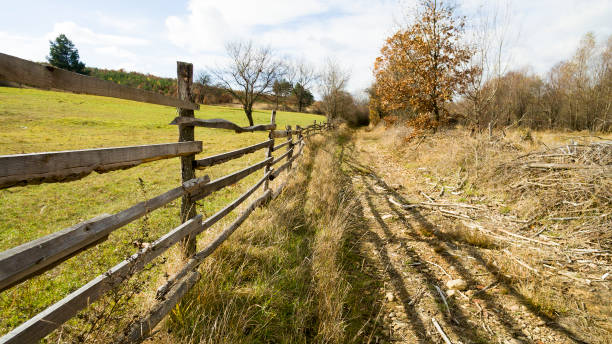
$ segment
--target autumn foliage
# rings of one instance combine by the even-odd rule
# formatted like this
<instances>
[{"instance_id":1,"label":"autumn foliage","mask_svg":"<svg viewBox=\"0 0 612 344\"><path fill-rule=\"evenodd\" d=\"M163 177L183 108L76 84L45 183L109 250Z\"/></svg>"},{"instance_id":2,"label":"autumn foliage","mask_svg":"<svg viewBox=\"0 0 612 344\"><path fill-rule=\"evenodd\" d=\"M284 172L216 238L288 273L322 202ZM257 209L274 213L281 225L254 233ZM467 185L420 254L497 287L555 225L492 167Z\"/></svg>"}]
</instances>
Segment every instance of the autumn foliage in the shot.
<instances>
[{"instance_id":1,"label":"autumn foliage","mask_svg":"<svg viewBox=\"0 0 612 344\"><path fill-rule=\"evenodd\" d=\"M464 29L464 19L455 16L452 7L439 0L421 0L417 20L410 26L397 32L386 40L379 57L375 60L374 71L376 80L370 110L390 114L407 115L413 124L435 128L448 114L444 104L452 100L454 95L465 87L476 69L467 65L473 53L470 48L460 42Z\"/></svg>"}]
</instances>

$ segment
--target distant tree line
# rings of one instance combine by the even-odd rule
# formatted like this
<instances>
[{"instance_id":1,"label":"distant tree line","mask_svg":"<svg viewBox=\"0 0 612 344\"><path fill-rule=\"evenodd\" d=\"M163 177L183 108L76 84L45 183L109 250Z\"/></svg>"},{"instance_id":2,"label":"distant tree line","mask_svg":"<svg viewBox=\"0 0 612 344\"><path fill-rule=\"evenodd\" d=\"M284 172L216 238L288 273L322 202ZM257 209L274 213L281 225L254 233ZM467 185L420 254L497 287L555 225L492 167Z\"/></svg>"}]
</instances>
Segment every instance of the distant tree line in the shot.
<instances>
[{"instance_id":1,"label":"distant tree line","mask_svg":"<svg viewBox=\"0 0 612 344\"><path fill-rule=\"evenodd\" d=\"M374 65L375 82L368 91L370 120L376 123L386 117L388 122L402 119L416 129L434 129L440 125L460 121L478 130L519 126L537 129L559 129L601 131L612 131L612 35L598 44L593 33L586 33L572 57L555 65L545 76L536 75L528 68L506 71L503 53L507 47L505 37L496 36L492 29L504 25L497 22L486 22L474 26L468 38L465 33L465 18L456 16L452 2L441 0L420 0L415 15L415 20L387 39ZM490 18L500 18L494 14Z\"/></svg>"},{"instance_id":2,"label":"distant tree line","mask_svg":"<svg viewBox=\"0 0 612 344\"><path fill-rule=\"evenodd\" d=\"M612 34L606 41L598 43L592 33L587 33L582 39L578 48L570 59L557 63L543 78L526 68L511 71L485 81L478 95L468 94L454 105L456 111L464 116L466 121L481 130L489 126L496 127L518 125L535 129L560 129L602 131L612 131Z\"/></svg>"},{"instance_id":3,"label":"distant tree line","mask_svg":"<svg viewBox=\"0 0 612 344\"><path fill-rule=\"evenodd\" d=\"M271 48L254 45L252 41L236 41L226 44L226 52L230 60L226 65L201 71L196 74L193 83L192 92L196 102L203 104L220 104L238 102L242 105L249 123L253 125L253 107L257 102L271 105L276 109L303 112L308 111L326 115L328 120L345 121L357 125L368 124L367 98L358 99L345 90L349 79L349 73L345 71L336 63L329 60L321 71L316 71L313 66L303 61L277 57ZM167 78L135 72L87 67L80 59L78 51L74 45L64 34L60 34L54 41L50 41L50 54L47 62L57 67L135 88L151 91L177 97L177 83L175 78ZM323 98L319 101L315 101L313 90L317 86Z\"/></svg>"}]
</instances>

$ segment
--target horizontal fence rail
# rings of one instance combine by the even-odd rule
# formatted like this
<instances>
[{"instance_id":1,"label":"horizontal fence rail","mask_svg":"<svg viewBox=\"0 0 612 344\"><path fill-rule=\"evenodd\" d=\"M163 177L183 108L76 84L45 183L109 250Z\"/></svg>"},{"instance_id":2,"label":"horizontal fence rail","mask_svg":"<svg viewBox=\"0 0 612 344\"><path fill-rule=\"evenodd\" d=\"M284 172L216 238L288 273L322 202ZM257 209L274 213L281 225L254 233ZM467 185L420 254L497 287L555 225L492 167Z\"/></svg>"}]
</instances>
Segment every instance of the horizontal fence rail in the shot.
<instances>
[{"instance_id":1,"label":"horizontal fence rail","mask_svg":"<svg viewBox=\"0 0 612 344\"><path fill-rule=\"evenodd\" d=\"M271 165L274 165L289 155L292 154L293 150L293 147L292 147L283 154L279 156L272 161Z\"/></svg>"},{"instance_id":2,"label":"horizontal fence rail","mask_svg":"<svg viewBox=\"0 0 612 344\"><path fill-rule=\"evenodd\" d=\"M184 101L158 93L130 87L118 84L113 82L79 74L51 66L44 65L8 55L0 53L0 80L9 81L45 89L55 89L85 94L111 97L173 107L178 107L195 110L199 109L199 105L191 102Z\"/></svg>"},{"instance_id":3,"label":"horizontal fence rail","mask_svg":"<svg viewBox=\"0 0 612 344\"><path fill-rule=\"evenodd\" d=\"M202 151L202 141L187 142L121 147L67 151L0 156L0 189L15 185L24 184L33 184L47 182L69 181L82 178L94 171L100 173L129 168L148 162L198 153Z\"/></svg>"},{"instance_id":4,"label":"horizontal fence rail","mask_svg":"<svg viewBox=\"0 0 612 344\"><path fill-rule=\"evenodd\" d=\"M270 124L250 126L246 127L242 127L230 121L223 119L203 119L183 117L179 116L174 119L170 124L173 125L182 125L203 127L210 128L216 128L233 130L237 133L249 132L262 131L267 131L276 128L276 125L272 123Z\"/></svg>"},{"instance_id":5,"label":"horizontal fence rail","mask_svg":"<svg viewBox=\"0 0 612 344\"><path fill-rule=\"evenodd\" d=\"M261 149L269 147L273 144L273 140L269 140L251 146L220 154L197 160L194 161L194 167L197 169L203 169L203 168L219 164L235 159L239 158L247 154L252 153Z\"/></svg>"},{"instance_id":6,"label":"horizontal fence rail","mask_svg":"<svg viewBox=\"0 0 612 344\"><path fill-rule=\"evenodd\" d=\"M273 147L272 151L276 151L285 146L291 143L289 142L291 141L287 141L283 143Z\"/></svg>"},{"instance_id":7,"label":"horizontal fence rail","mask_svg":"<svg viewBox=\"0 0 612 344\"><path fill-rule=\"evenodd\" d=\"M209 195L210 194L223 188L234 184L256 171L260 169L265 167L273 158L268 158L258 163L226 176L217 179L205 185L200 189L198 193L191 196L192 201L197 201Z\"/></svg>"},{"instance_id":8,"label":"horizontal fence rail","mask_svg":"<svg viewBox=\"0 0 612 344\"><path fill-rule=\"evenodd\" d=\"M192 66L179 61L178 75L187 75L179 81L181 101L174 99L181 115L172 122L183 129L195 126L233 130L237 133L269 131L268 140L243 148L195 160L195 154L202 152L202 142L182 135L179 143L0 156L0 188L45 182L68 181L78 179L94 171L102 172L133 167L146 162L181 156L183 183L177 187L114 214L104 214L0 253L0 293L46 271L106 240L116 230L180 198L183 206L190 204L195 208L197 202L217 191L237 183L260 169L264 169L263 176L238 197L211 216L205 219L194 211L186 218L181 217L183 224L171 230L161 237L49 307L0 338L0 343L28 343L40 340L111 290L117 288L174 245L191 241L194 245L181 268L156 291L156 302L147 313L114 339L123 342L139 342L145 339L154 328L176 305L201 277L196 268L209 256L243 223L256 208L277 197L283 190L286 180L273 190L268 184L283 172L292 170L292 163L301 156L308 136L334 128L328 124L313 124L304 128L276 130L275 110L269 124L241 127L234 123L221 119L205 120L194 118L189 106ZM64 77L64 71L46 67L23 60L16 68L23 65L24 70L13 72L11 80L41 87L72 90L69 86L57 87L82 80L71 75ZM214 180L206 176L196 177L194 169L202 169L236 159L267 147L264 160ZM263 192L248 204L237 217L199 251L195 248L195 237L219 222L255 194L263 185ZM5 78L3 71L15 58L0 53L0 79ZM275 146L275 137L286 137L287 141ZM287 146L287 151L275 157L271 153ZM45 75L53 80L44 82L32 83ZM22 78L22 74L33 70L35 75ZM281 166L274 168L281 160L287 160ZM46 68L50 75L39 68Z\"/></svg>"},{"instance_id":9,"label":"horizontal fence rail","mask_svg":"<svg viewBox=\"0 0 612 344\"><path fill-rule=\"evenodd\" d=\"M201 214L183 224L156 241L148 248L142 250L118 264L105 273L101 275L21 325L0 339L0 343L28 343L33 342L45 336L75 315L80 310L101 297L103 293L117 286L130 276L143 269L144 265L160 255L177 242L190 234L196 234L202 230L201 223Z\"/></svg>"},{"instance_id":10,"label":"horizontal fence rail","mask_svg":"<svg viewBox=\"0 0 612 344\"><path fill-rule=\"evenodd\" d=\"M106 214L54 233L6 251L0 253L0 291L35 275L42 273L56 264L93 245L104 241L111 232L177 199L182 196L196 191L202 185L210 181L208 175L186 183L182 186L171 190L159 196L137 204L127 209L113 215Z\"/></svg>"}]
</instances>

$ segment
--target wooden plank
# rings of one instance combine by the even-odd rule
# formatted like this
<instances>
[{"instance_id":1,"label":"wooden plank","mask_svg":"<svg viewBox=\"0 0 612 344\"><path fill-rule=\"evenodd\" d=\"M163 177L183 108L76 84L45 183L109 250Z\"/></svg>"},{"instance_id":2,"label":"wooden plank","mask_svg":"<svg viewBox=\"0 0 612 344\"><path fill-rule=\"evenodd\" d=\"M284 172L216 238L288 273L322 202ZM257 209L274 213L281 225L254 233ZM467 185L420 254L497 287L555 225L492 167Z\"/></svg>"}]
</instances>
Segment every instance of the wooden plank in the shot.
<instances>
[{"instance_id":1,"label":"wooden plank","mask_svg":"<svg viewBox=\"0 0 612 344\"><path fill-rule=\"evenodd\" d=\"M268 158L272 157L272 155L274 148L274 139L272 138L270 132L268 135L270 143L266 152L266 158ZM275 124L276 122L276 110L272 110L271 118L270 123ZM264 176L268 174L269 173L271 169L272 163L269 164L264 167ZM265 191L269 189L269 180L267 177L264 183L263 190Z\"/></svg>"},{"instance_id":2,"label":"wooden plank","mask_svg":"<svg viewBox=\"0 0 612 344\"><path fill-rule=\"evenodd\" d=\"M263 195L255 200L227 227L211 242L201 251L197 253L190 259L187 262L180 271L170 278L168 280L165 285L160 287L157 292L157 298L160 299L164 298L166 294L178 280L180 280L190 272L195 270L202 262L207 257L215 251L217 247L221 245L248 217L259 205L267 201L271 196L273 190L266 190ZM203 226L207 226L204 223Z\"/></svg>"},{"instance_id":3,"label":"wooden plank","mask_svg":"<svg viewBox=\"0 0 612 344\"><path fill-rule=\"evenodd\" d=\"M237 207L241 204L257 190L262 183L269 179L270 172L268 172L256 183L249 189L239 197L230 203L213 215L208 218L202 222L203 231L211 227ZM176 275L169 279L167 283L159 288L158 287L157 294L157 298L161 299L163 296L173 284L175 281L183 277L185 275ZM188 270L184 270L185 274Z\"/></svg>"},{"instance_id":4,"label":"wooden plank","mask_svg":"<svg viewBox=\"0 0 612 344\"><path fill-rule=\"evenodd\" d=\"M187 142L134 146L93 149L10 155L0 156L0 189L16 185L35 184L46 182L55 182L79 179L93 172L103 173L114 170L130 168L146 162L186 155L202 152L202 141L191 141Z\"/></svg>"},{"instance_id":5,"label":"wooden plank","mask_svg":"<svg viewBox=\"0 0 612 344\"><path fill-rule=\"evenodd\" d=\"M293 152L293 147L290 148L290 149L286 151L286 152L275 159L273 161L271 165L274 165L289 155Z\"/></svg>"},{"instance_id":6,"label":"wooden plank","mask_svg":"<svg viewBox=\"0 0 612 344\"><path fill-rule=\"evenodd\" d=\"M302 151L302 147L300 147L300 149L296 155L289 158L286 163L282 165L278 168L273 171L270 176L270 180L272 180L279 176L281 172L285 170L286 169L291 169L291 165L294 160L295 160L301 155Z\"/></svg>"},{"instance_id":7,"label":"wooden plank","mask_svg":"<svg viewBox=\"0 0 612 344\"><path fill-rule=\"evenodd\" d=\"M245 127L241 127L233 122L223 119L202 119L194 118L192 119L177 117L169 124L173 125L196 126L200 127L215 128L234 130L237 133L263 131L271 130L276 128L276 124L272 123L268 124L257 125Z\"/></svg>"},{"instance_id":8,"label":"wooden plank","mask_svg":"<svg viewBox=\"0 0 612 344\"><path fill-rule=\"evenodd\" d=\"M118 264L105 273L99 276L85 285L27 321L4 336L0 340L0 344L9 343L29 343L38 341L92 303L99 299L107 291L113 289L138 271L142 270L145 265L153 260L179 241L189 235L195 235L202 230L201 221L203 216L199 215L181 225L168 233L147 247Z\"/></svg>"},{"instance_id":9,"label":"wooden plank","mask_svg":"<svg viewBox=\"0 0 612 344\"><path fill-rule=\"evenodd\" d=\"M202 169L206 167L215 165L229 161L243 156L246 154L252 153L259 150L264 148L269 147L273 144L274 140L268 140L263 142L250 146L239 149L200 159L194 161L194 167L197 169Z\"/></svg>"},{"instance_id":10,"label":"wooden plank","mask_svg":"<svg viewBox=\"0 0 612 344\"><path fill-rule=\"evenodd\" d=\"M192 101L192 94L191 90L193 82L193 64L177 61L177 81L178 95L181 100ZM195 160L195 154L190 154L181 157L181 180L184 183L195 178L195 170L193 164ZM188 195L183 195L181 202L180 215L181 223L185 222L196 215L196 209L195 204ZM194 127L179 125L179 142L195 141ZM196 252L196 242L195 238L186 238L182 245L183 258L187 258ZM194 111L190 109L179 108L176 109L180 117L186 119L194 119Z\"/></svg>"},{"instance_id":11,"label":"wooden plank","mask_svg":"<svg viewBox=\"0 0 612 344\"><path fill-rule=\"evenodd\" d=\"M293 159L290 158L292 158L293 150L293 141L292 134L293 132L290 125L288 125L287 128L287 130L289 134L287 138L287 140L289 143L288 148L287 146L288 157L289 169L291 169L291 163Z\"/></svg>"},{"instance_id":12,"label":"wooden plank","mask_svg":"<svg viewBox=\"0 0 612 344\"><path fill-rule=\"evenodd\" d=\"M150 310L147 315L133 324L128 331L126 336L118 342L123 343L139 343L146 339L151 332L155 327L176 305L182 298L195 284L199 280L201 276L198 271L193 271L172 287L163 300L155 304Z\"/></svg>"},{"instance_id":13,"label":"wooden plank","mask_svg":"<svg viewBox=\"0 0 612 344\"><path fill-rule=\"evenodd\" d=\"M273 151L276 151L281 148L289 144L291 142L287 141L285 142L274 147L273 146Z\"/></svg>"},{"instance_id":14,"label":"wooden plank","mask_svg":"<svg viewBox=\"0 0 612 344\"><path fill-rule=\"evenodd\" d=\"M214 192L219 190L227 186L232 185L256 171L263 168L273 160L273 158L266 158L266 159L254 165L245 168L241 170L226 176L217 179L203 186L196 192L191 196L193 201L197 201L200 200Z\"/></svg>"},{"instance_id":15,"label":"wooden plank","mask_svg":"<svg viewBox=\"0 0 612 344\"><path fill-rule=\"evenodd\" d=\"M270 176L270 180L272 180L278 177L282 171L283 171L289 167L290 165L291 160L289 160L279 167L273 171L271 175Z\"/></svg>"},{"instance_id":16,"label":"wooden plank","mask_svg":"<svg viewBox=\"0 0 612 344\"><path fill-rule=\"evenodd\" d=\"M103 215L78 224L0 253L0 291L4 290L33 276L41 273L49 269L95 243L102 241L113 231L171 202L185 194L198 191L200 186L206 184L211 180L207 175L190 181L159 196L137 204L127 209L113 215Z\"/></svg>"},{"instance_id":17,"label":"wooden plank","mask_svg":"<svg viewBox=\"0 0 612 344\"><path fill-rule=\"evenodd\" d=\"M15 82L44 89L56 89L78 93L110 97L118 98L154 104L191 109L195 110L199 109L199 105L191 102L184 101L158 93L130 87L118 84L113 82L79 74L51 66L47 66L12 56L0 53L0 80Z\"/></svg>"},{"instance_id":18,"label":"wooden plank","mask_svg":"<svg viewBox=\"0 0 612 344\"><path fill-rule=\"evenodd\" d=\"M278 138L287 137L291 133L286 130L274 130L272 131L271 132L271 138Z\"/></svg>"}]
</instances>

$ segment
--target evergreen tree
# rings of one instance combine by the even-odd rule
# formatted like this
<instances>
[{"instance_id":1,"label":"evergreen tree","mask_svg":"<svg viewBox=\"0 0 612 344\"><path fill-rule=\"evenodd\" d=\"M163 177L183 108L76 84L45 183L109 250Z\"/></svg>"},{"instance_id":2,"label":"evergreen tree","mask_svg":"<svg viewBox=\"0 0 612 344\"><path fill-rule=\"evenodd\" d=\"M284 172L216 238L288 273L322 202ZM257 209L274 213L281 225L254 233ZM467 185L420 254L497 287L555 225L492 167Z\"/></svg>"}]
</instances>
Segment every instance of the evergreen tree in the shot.
<instances>
[{"instance_id":1,"label":"evergreen tree","mask_svg":"<svg viewBox=\"0 0 612 344\"><path fill-rule=\"evenodd\" d=\"M291 92L295 95L298 107L298 112L302 112L307 106L311 105L314 101L314 97L310 91L304 87L300 83L296 83Z\"/></svg>"},{"instance_id":2,"label":"evergreen tree","mask_svg":"<svg viewBox=\"0 0 612 344\"><path fill-rule=\"evenodd\" d=\"M60 34L54 41L50 41L50 53L47 59L50 64L56 67L82 74L89 74L85 67L85 64L79 60L79 54L73 43L63 34Z\"/></svg>"},{"instance_id":3,"label":"evergreen tree","mask_svg":"<svg viewBox=\"0 0 612 344\"><path fill-rule=\"evenodd\" d=\"M278 109L279 101L282 103L282 100L291 94L292 90L292 85L289 81L283 79L283 80L275 80L272 89L274 96L276 105L276 109Z\"/></svg>"}]
</instances>

